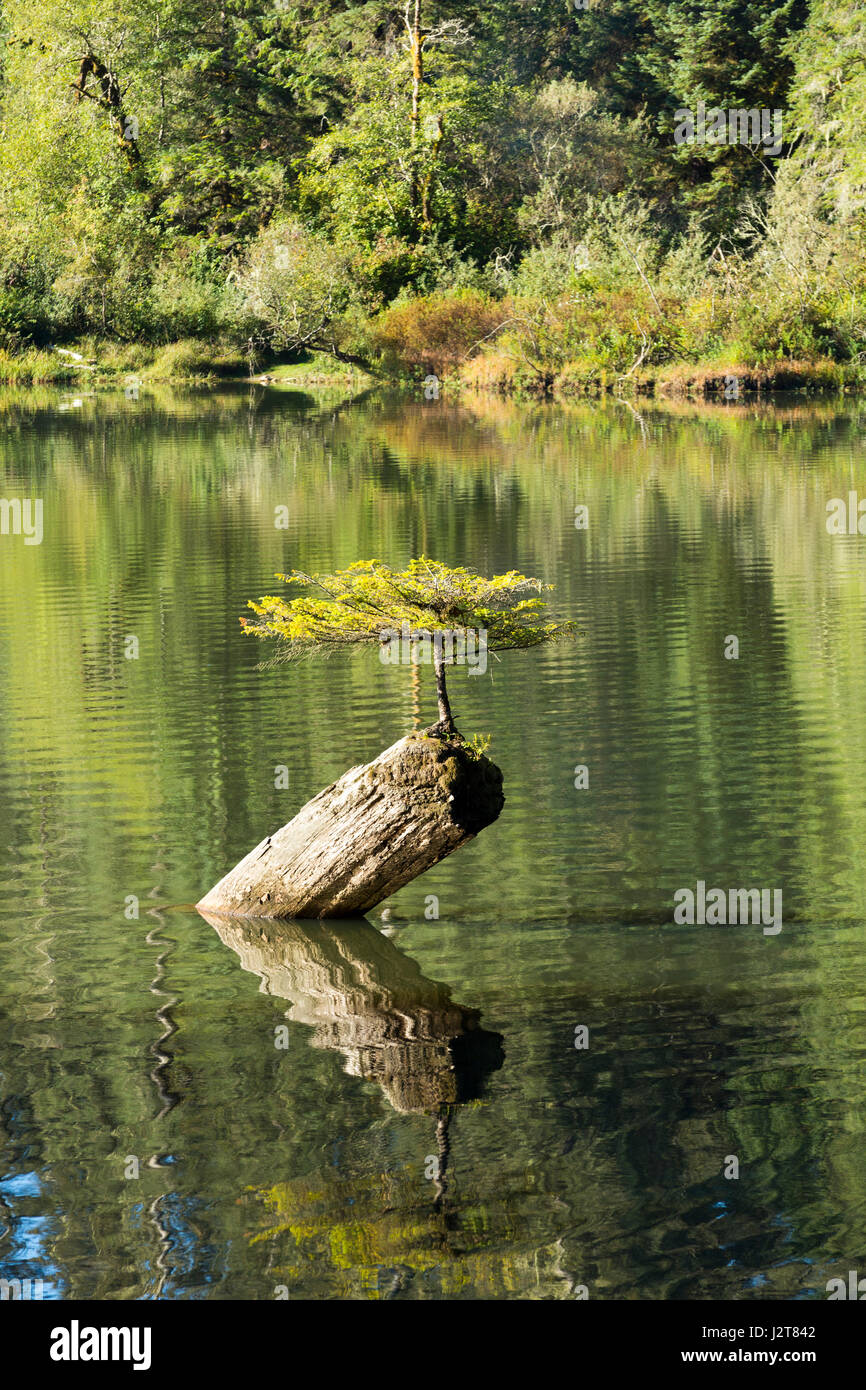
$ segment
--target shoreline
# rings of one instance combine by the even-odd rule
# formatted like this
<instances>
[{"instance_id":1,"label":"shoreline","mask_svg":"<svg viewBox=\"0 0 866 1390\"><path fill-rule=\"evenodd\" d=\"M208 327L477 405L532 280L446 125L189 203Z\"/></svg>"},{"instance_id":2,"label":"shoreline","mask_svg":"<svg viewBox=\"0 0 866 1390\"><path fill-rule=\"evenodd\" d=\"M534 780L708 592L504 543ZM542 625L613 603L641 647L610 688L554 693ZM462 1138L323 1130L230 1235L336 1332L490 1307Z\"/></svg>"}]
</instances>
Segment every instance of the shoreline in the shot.
<instances>
[{"instance_id":1,"label":"shoreline","mask_svg":"<svg viewBox=\"0 0 866 1390\"><path fill-rule=\"evenodd\" d=\"M489 360L480 356L456 370L444 368L440 383L444 396L476 392L502 398L558 401L604 397L664 400L700 400L730 404L760 400L772 395L816 396L855 395L866 389L866 380L860 366L823 359L811 363L787 358L759 367L730 363L671 363L654 371L617 375L579 369L576 363L559 370L540 371L528 379L502 367L502 358L497 356L494 372L483 369ZM160 385L200 387L222 385L276 387L417 390L427 373L423 366L417 372L367 371L357 367L330 369L330 364L276 363L253 374L236 370L241 364L238 356L227 353L198 372L192 363L179 370L159 370L159 353L171 356L176 344L157 351L155 362L140 362L140 349L112 345L106 352L110 362L102 363L93 357L79 362L58 361L48 348L19 354L0 353L0 386L124 389Z\"/></svg>"}]
</instances>

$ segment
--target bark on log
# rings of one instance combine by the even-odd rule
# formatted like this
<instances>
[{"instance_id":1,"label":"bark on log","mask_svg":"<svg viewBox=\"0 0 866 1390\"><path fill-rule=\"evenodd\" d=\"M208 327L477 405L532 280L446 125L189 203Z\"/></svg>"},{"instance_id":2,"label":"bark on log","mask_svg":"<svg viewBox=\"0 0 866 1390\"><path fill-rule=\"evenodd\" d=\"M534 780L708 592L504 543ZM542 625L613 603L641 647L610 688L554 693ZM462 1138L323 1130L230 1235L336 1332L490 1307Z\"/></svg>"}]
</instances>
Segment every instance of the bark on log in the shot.
<instances>
[{"instance_id":1,"label":"bark on log","mask_svg":"<svg viewBox=\"0 0 866 1390\"><path fill-rule=\"evenodd\" d=\"M353 768L307 803L287 825L260 843L199 902L200 910L227 915L278 918L325 918L361 915L468 841L498 817L504 803L501 770L484 757L472 757L461 739L436 737L426 731L403 738L370 763Z\"/></svg>"}]
</instances>

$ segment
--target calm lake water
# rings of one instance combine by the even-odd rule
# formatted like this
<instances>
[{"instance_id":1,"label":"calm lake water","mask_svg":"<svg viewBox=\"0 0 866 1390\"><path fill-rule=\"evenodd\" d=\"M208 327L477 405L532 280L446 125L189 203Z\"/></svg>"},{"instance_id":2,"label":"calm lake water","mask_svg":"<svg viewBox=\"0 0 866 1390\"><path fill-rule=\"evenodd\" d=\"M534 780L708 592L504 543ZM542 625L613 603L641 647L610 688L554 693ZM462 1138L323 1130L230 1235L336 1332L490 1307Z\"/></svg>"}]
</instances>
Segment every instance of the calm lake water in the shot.
<instances>
[{"instance_id":1,"label":"calm lake water","mask_svg":"<svg viewBox=\"0 0 866 1390\"><path fill-rule=\"evenodd\" d=\"M0 535L0 1173L0 1277L42 1279L44 1297L113 1299L440 1298L824 1298L827 1279L866 1269L866 538L827 534L826 502L865 485L866 406L563 407L374 396L350 405L296 392L245 388L77 397L53 390L0 395L0 497L44 499L43 544ZM212 926L189 907L239 858L335 777L436 716L431 670L383 666L370 651L261 672L262 648L239 634L247 599L281 591L275 571L334 569L371 556L401 567L418 553L492 574L516 568L554 584L553 611L581 625L576 643L492 659L484 677L455 669L449 688L462 732L489 734L507 796L500 821L362 923ZM674 924L674 893L701 880L710 886L783 890L784 928Z\"/></svg>"}]
</instances>

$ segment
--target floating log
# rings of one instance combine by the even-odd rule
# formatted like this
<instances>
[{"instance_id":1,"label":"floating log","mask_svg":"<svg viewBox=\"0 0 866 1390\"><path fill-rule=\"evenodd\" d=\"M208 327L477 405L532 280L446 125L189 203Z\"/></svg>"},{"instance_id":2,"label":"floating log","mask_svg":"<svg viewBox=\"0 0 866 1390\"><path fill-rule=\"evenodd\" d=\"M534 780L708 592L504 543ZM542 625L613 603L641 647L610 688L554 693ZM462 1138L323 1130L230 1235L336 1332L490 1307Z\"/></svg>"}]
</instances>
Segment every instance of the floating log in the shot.
<instances>
[{"instance_id":1,"label":"floating log","mask_svg":"<svg viewBox=\"0 0 866 1390\"><path fill-rule=\"evenodd\" d=\"M474 837L497 818L504 804L501 770L486 757L474 755L459 737L440 736L435 729L413 734L398 741L371 763L354 767L308 802L289 823L260 843L199 902L200 910L232 916L306 919L360 916Z\"/></svg>"},{"instance_id":2,"label":"floating log","mask_svg":"<svg viewBox=\"0 0 866 1390\"><path fill-rule=\"evenodd\" d=\"M503 1036L480 1027L480 1010L453 1003L448 986L424 977L416 963L364 920L316 922L235 920L201 911L226 945L236 952L244 969L260 976L262 992L292 1002L287 1018L314 1028L313 1046L342 1052L348 1074L379 1083L395 1110L437 1113L440 1107L480 1098L488 1075L503 1066Z\"/></svg>"}]
</instances>

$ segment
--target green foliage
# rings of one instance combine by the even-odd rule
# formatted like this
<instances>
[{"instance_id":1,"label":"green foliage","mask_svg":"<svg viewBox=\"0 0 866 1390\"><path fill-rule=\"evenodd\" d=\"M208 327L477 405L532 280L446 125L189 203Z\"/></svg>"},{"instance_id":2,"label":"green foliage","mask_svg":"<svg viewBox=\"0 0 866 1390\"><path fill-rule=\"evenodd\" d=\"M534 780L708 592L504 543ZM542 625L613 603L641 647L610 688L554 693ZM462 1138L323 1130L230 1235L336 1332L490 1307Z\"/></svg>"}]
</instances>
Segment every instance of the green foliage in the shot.
<instances>
[{"instance_id":1,"label":"green foliage","mask_svg":"<svg viewBox=\"0 0 866 1390\"><path fill-rule=\"evenodd\" d=\"M694 110L701 99L708 107L784 109L793 71L787 42L807 18L808 0L732 0L695 4L693 0L648 0L642 7L653 38L637 53L639 72L651 81L649 109L679 181L685 180L674 196L687 211L701 210L717 235L731 229L742 193L766 187L765 167L745 145L675 146L672 136L677 108Z\"/></svg>"},{"instance_id":2,"label":"green foliage","mask_svg":"<svg viewBox=\"0 0 866 1390\"><path fill-rule=\"evenodd\" d=\"M405 625L428 633L447 632L457 634L486 629L488 651L527 648L574 634L574 623L544 622L545 604L540 595L552 587L513 571L486 579L464 568L451 568L423 557L412 561L405 571L396 571L376 560L360 561L331 576L306 575L296 571L278 577L289 583L301 583L319 590L325 598L302 597L290 600L270 595L249 603L259 620L240 619L245 633L259 638L276 638L286 647L281 659L289 659L309 650L382 642L383 636Z\"/></svg>"},{"instance_id":3,"label":"green foliage","mask_svg":"<svg viewBox=\"0 0 866 1390\"><path fill-rule=\"evenodd\" d=\"M355 299L357 282L352 275L354 259L351 248L309 235L296 220L274 221L253 241L237 278L237 289L242 301L242 310L254 333L261 335L274 347L281 350L336 349L341 335L336 326Z\"/></svg>"},{"instance_id":4,"label":"green foliage","mask_svg":"<svg viewBox=\"0 0 866 1390\"><path fill-rule=\"evenodd\" d=\"M466 750L469 755L478 760L485 756L490 747L492 740L492 735L477 733L466 743Z\"/></svg>"},{"instance_id":5,"label":"green foliage","mask_svg":"<svg viewBox=\"0 0 866 1390\"><path fill-rule=\"evenodd\" d=\"M543 384L570 364L613 375L719 353L758 363L779 352L856 362L866 355L863 234L866 211L866 17L850 0L603 0L579 11L559 0L509 1L422 0L423 59L413 87L411 45L402 11L380 0L226 0L216 9L204 0L70 0L59 9L6 0L0 136L0 346L12 351L85 337L158 346L185 339L228 344L254 363L270 352L324 351L361 364L408 370L421 363L468 372L480 349L497 358L496 379ZM675 111L706 105L785 110L782 157L769 160L742 146L675 146Z\"/></svg>"},{"instance_id":6,"label":"green foliage","mask_svg":"<svg viewBox=\"0 0 866 1390\"><path fill-rule=\"evenodd\" d=\"M170 380L188 378L196 379L224 377L236 377L242 375L245 367L244 359L226 352L218 345L210 345L197 339L187 339L168 344L157 353L153 361L142 374L150 380Z\"/></svg>"},{"instance_id":7,"label":"green foliage","mask_svg":"<svg viewBox=\"0 0 866 1390\"><path fill-rule=\"evenodd\" d=\"M9 247L0 271L0 347L21 349L30 340L41 344L49 339L51 330L51 282L44 265L26 249L19 250Z\"/></svg>"},{"instance_id":8,"label":"green foliage","mask_svg":"<svg viewBox=\"0 0 866 1390\"><path fill-rule=\"evenodd\" d=\"M788 169L788 181L796 190L810 206L817 192L822 210L833 218L858 220L862 235L862 221L866 206L866 13L861 5L831 3L827 0L813 0L806 28L790 40L789 49L797 68L791 95L791 113L800 140Z\"/></svg>"}]
</instances>

